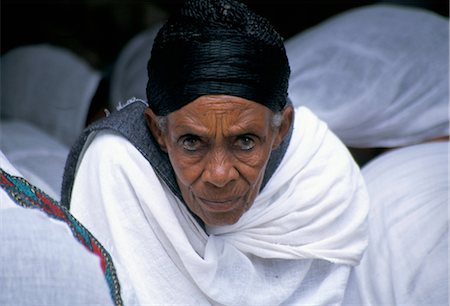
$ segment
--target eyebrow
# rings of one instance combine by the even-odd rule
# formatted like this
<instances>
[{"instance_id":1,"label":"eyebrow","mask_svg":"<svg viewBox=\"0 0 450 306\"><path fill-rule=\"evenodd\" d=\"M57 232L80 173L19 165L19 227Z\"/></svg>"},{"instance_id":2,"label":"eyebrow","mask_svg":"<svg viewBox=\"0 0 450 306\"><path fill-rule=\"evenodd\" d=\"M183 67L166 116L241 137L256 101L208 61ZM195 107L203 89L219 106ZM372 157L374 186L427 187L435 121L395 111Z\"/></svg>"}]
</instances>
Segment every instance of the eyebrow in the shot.
<instances>
[{"instance_id":1,"label":"eyebrow","mask_svg":"<svg viewBox=\"0 0 450 306\"><path fill-rule=\"evenodd\" d=\"M252 120L246 120L246 122L239 122L238 124L231 126L227 129L226 137L232 137L240 135L249 134L260 135L266 131L266 125L256 124L252 124L252 122L256 122L256 119ZM190 134L195 135L201 137L209 137L211 136L207 128L197 123L192 120L187 119L185 122L183 118L183 122L177 123L173 128L174 132L179 135L185 135Z\"/></svg>"},{"instance_id":2,"label":"eyebrow","mask_svg":"<svg viewBox=\"0 0 450 306\"><path fill-rule=\"evenodd\" d=\"M260 135L261 133L266 131L266 125L264 124L260 124L259 122L255 122L259 124L254 124L252 123L256 121L256 119L252 120L247 120L247 122L239 123L235 125L230 127L230 134L233 135L239 135L251 133L250 134Z\"/></svg>"}]
</instances>

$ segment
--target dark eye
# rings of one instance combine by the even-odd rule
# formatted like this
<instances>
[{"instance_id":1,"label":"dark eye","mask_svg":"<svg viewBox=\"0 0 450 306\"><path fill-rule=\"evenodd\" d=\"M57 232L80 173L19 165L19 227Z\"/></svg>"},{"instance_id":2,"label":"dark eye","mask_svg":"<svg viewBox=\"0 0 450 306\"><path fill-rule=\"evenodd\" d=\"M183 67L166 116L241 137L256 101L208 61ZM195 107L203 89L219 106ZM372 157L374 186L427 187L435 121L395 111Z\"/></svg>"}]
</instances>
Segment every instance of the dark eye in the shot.
<instances>
[{"instance_id":1,"label":"dark eye","mask_svg":"<svg viewBox=\"0 0 450 306\"><path fill-rule=\"evenodd\" d=\"M201 141L200 141L199 137L192 135L187 135L183 137L180 139L183 148L188 151L195 151L199 149L201 145Z\"/></svg>"},{"instance_id":2,"label":"dark eye","mask_svg":"<svg viewBox=\"0 0 450 306\"><path fill-rule=\"evenodd\" d=\"M236 141L235 146L239 149L244 151L248 151L254 148L255 144L255 143L254 139L251 136L245 135L241 136L239 136Z\"/></svg>"}]
</instances>

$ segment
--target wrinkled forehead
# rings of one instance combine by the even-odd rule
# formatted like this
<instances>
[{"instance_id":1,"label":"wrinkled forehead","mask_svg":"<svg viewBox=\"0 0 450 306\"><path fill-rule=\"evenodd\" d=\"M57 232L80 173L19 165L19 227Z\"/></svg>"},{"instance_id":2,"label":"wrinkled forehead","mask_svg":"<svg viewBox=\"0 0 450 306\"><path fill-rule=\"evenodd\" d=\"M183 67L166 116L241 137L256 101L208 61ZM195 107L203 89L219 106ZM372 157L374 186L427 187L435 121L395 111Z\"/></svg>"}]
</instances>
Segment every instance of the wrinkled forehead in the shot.
<instances>
[{"instance_id":1,"label":"wrinkled forehead","mask_svg":"<svg viewBox=\"0 0 450 306\"><path fill-rule=\"evenodd\" d=\"M203 96L190 103L178 110L169 114L168 117L172 127L178 129L182 129L186 127L195 128L201 130L203 128L208 129L217 128L219 125L223 128L236 131L245 129L250 130L266 129L270 123L274 113L268 108L258 103L242 98L232 96L218 95L212 96Z\"/></svg>"}]
</instances>

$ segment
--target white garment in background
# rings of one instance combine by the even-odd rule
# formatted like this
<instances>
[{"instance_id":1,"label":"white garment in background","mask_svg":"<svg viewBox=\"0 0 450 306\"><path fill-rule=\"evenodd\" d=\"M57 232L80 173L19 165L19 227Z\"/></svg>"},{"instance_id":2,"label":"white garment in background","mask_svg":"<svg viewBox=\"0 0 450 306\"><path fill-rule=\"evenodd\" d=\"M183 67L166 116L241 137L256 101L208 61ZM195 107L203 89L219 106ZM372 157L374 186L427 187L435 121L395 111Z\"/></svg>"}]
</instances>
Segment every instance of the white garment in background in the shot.
<instances>
[{"instance_id":1,"label":"white garment in background","mask_svg":"<svg viewBox=\"0 0 450 306\"><path fill-rule=\"evenodd\" d=\"M295 106L307 106L320 118L328 124L330 128L346 145L357 148L378 147L394 147L415 144L434 138L448 135L449 127L449 72L449 23L447 18L422 9L388 5L375 5L356 9L343 13L289 39L286 43L286 49L291 68L289 95Z\"/></svg>"},{"instance_id":2,"label":"white garment in background","mask_svg":"<svg viewBox=\"0 0 450 306\"><path fill-rule=\"evenodd\" d=\"M294 132L285 156L280 165L251 207L235 225L207 228L209 236L201 229L187 209L156 176L148 161L130 143L120 136L108 131L98 132L88 141L77 172L72 193L71 208L73 213L100 241L119 265L117 269L120 281L134 287L140 304L227 305L255 305L302 304L339 305L342 300L350 271L359 261L366 247L366 221L368 209L368 197L359 169L341 142L306 107L296 110Z\"/></svg>"},{"instance_id":3,"label":"white garment in background","mask_svg":"<svg viewBox=\"0 0 450 306\"><path fill-rule=\"evenodd\" d=\"M58 202L60 198L61 185L65 162L69 152L69 147L63 144L33 124L19 120L2 120L0 123L0 149L19 172L31 183L46 193Z\"/></svg>"},{"instance_id":4,"label":"white garment in background","mask_svg":"<svg viewBox=\"0 0 450 306\"><path fill-rule=\"evenodd\" d=\"M146 101L147 100L146 89L148 79L147 66L153 44L154 39L162 24L157 24L152 27L140 33L131 39L120 52L113 69L111 77L110 94L110 103L111 111L115 111L117 107L129 100L132 97Z\"/></svg>"},{"instance_id":5,"label":"white garment in background","mask_svg":"<svg viewBox=\"0 0 450 306\"><path fill-rule=\"evenodd\" d=\"M390 151L373 160L362 169L371 200L371 207L369 215L369 246L359 266L353 269L346 304L363 305L425 305L429 306L448 305L449 282L448 269L449 260L448 251L449 167L449 142L436 142L417 145Z\"/></svg>"},{"instance_id":6,"label":"white garment in background","mask_svg":"<svg viewBox=\"0 0 450 306\"><path fill-rule=\"evenodd\" d=\"M33 124L67 146L71 146L84 127L91 101L96 91L100 78L100 74L89 66L85 61L68 50L51 45L42 44L18 47L9 51L1 56L1 106L0 111L2 119L17 120L25 121ZM2 133L2 138L10 136Z\"/></svg>"}]
</instances>

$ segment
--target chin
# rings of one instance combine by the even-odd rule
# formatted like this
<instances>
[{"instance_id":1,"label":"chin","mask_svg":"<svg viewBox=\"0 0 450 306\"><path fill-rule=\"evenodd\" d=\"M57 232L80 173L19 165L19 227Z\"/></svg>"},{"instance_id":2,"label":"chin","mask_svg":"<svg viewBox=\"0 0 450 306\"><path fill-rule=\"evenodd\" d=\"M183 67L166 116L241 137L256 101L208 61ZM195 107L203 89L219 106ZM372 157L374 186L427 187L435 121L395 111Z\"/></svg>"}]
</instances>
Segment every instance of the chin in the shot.
<instances>
[{"instance_id":1,"label":"chin","mask_svg":"<svg viewBox=\"0 0 450 306\"><path fill-rule=\"evenodd\" d=\"M240 220L242 216L247 210L238 212L231 213L217 214L213 216L204 216L204 218L200 217L206 225L211 227L226 226L232 225L236 223Z\"/></svg>"}]
</instances>

